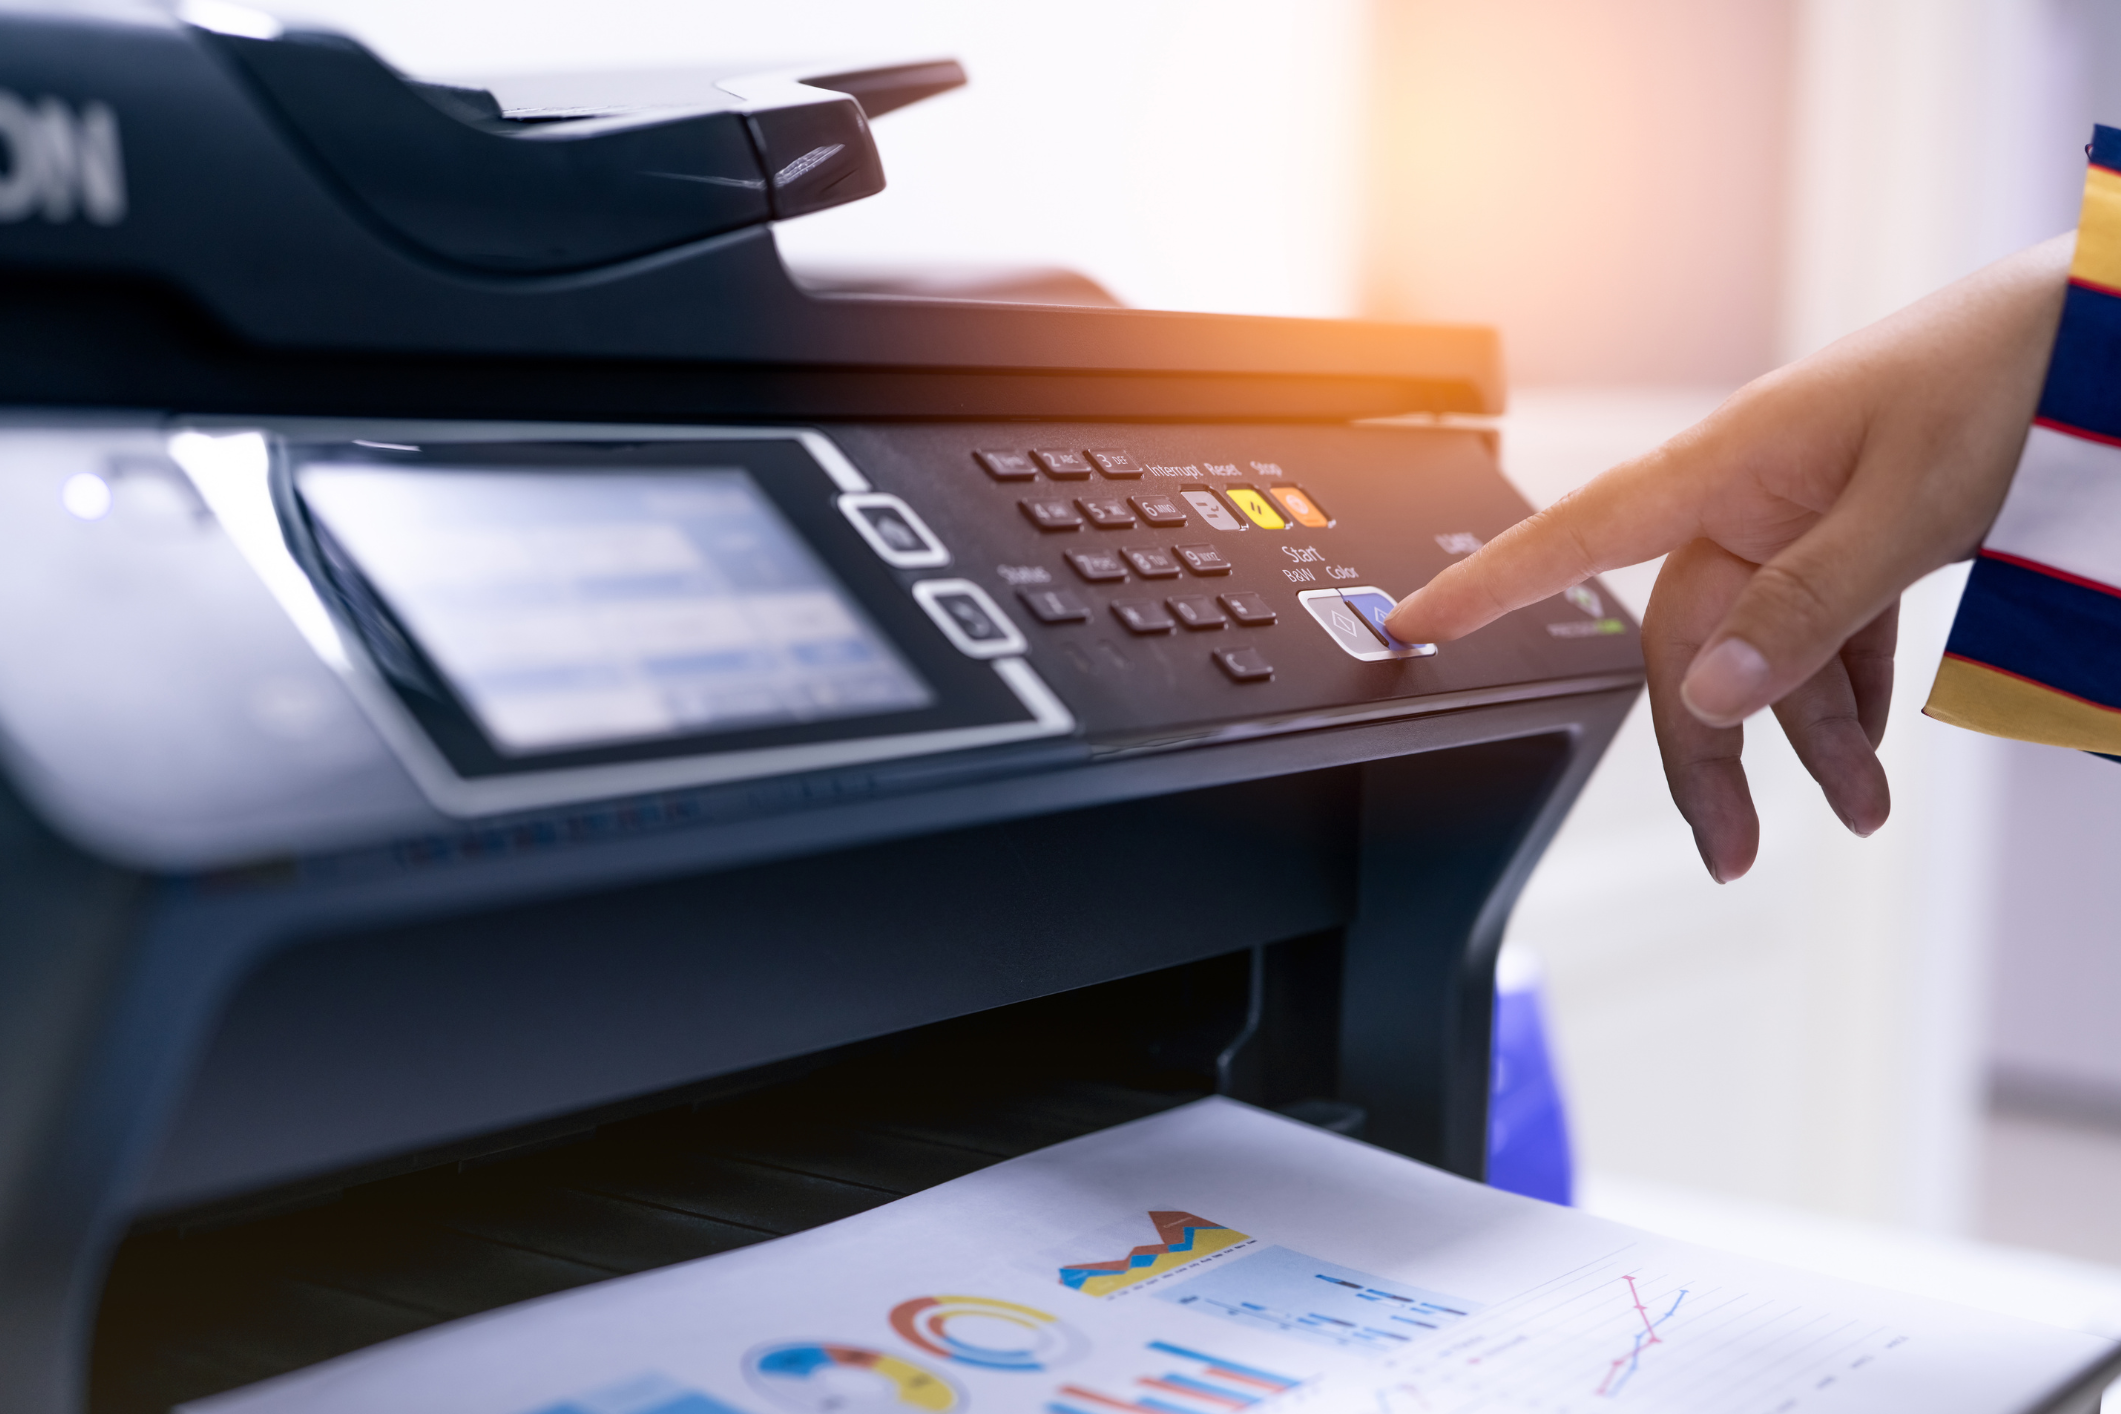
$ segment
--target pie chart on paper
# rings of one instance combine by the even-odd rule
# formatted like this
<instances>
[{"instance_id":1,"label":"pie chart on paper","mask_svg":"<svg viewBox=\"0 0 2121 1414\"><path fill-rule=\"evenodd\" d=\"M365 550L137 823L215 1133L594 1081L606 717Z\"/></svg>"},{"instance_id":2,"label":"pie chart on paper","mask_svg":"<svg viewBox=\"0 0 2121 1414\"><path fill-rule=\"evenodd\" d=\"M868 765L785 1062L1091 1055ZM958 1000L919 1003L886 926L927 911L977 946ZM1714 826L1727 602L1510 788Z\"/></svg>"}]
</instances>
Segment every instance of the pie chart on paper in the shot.
<instances>
[{"instance_id":1,"label":"pie chart on paper","mask_svg":"<svg viewBox=\"0 0 2121 1414\"><path fill-rule=\"evenodd\" d=\"M1067 1362L1087 1348L1080 1335L1046 1311L994 1298L971 1296L920 1296L901 1303L889 1315L893 1329L917 1348L951 1360L988 1369L1034 1372Z\"/></svg>"},{"instance_id":2,"label":"pie chart on paper","mask_svg":"<svg viewBox=\"0 0 2121 1414\"><path fill-rule=\"evenodd\" d=\"M744 1374L753 1389L783 1407L804 1414L899 1414L909 1409L944 1414L963 1408L965 1397L955 1382L912 1361L859 1346L818 1342L792 1342L759 1347L746 1356Z\"/></svg>"}]
</instances>

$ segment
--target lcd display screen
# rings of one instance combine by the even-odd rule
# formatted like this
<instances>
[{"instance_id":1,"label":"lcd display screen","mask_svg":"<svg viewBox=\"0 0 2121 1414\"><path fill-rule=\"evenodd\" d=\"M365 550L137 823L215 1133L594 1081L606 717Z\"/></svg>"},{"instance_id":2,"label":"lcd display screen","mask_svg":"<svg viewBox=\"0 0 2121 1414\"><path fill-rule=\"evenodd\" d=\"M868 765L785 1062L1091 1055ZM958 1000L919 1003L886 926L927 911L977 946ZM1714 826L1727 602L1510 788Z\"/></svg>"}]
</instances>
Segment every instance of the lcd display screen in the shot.
<instances>
[{"instance_id":1,"label":"lcd display screen","mask_svg":"<svg viewBox=\"0 0 2121 1414\"><path fill-rule=\"evenodd\" d=\"M512 755L918 710L935 702L931 691L745 470L730 468L628 473L382 467L311 462L296 480L311 513L457 693L498 749Z\"/></svg>"}]
</instances>

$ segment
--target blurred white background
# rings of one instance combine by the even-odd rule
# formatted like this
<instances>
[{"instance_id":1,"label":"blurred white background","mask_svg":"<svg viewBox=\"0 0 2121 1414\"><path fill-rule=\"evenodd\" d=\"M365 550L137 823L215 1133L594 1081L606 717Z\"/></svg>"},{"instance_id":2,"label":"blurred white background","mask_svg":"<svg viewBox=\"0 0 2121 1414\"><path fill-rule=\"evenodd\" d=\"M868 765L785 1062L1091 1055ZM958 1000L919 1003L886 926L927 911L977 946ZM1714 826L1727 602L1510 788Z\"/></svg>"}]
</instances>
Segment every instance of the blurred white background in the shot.
<instances>
[{"instance_id":1,"label":"blurred white background","mask_svg":"<svg viewBox=\"0 0 2121 1414\"><path fill-rule=\"evenodd\" d=\"M890 191L783 228L783 247L799 260L1061 263L1087 272L1131 303L1214 310L1490 322L1503 326L1517 392L1502 442L1509 472L1540 503L1700 417L1729 389L1997 256L2072 225L2090 121L2121 121L2121 6L2106 0L1367 0L787 0L314 0L278 8L345 26L420 76L958 56L973 85L879 122ZM2066 753L2007 745L1942 728L1917 714L1957 595L1952 571L1909 595L1889 756L1896 815L1870 842L1845 835L1765 717L1749 729L1766 842L1753 875L1723 889L1709 883L1665 794L1643 713L1628 728L1528 892L1511 934L1546 959L1565 1075L1593 1200L1630 1214L1722 1212L1769 1248L1795 1240L1768 1215L1808 1211L2121 1263L2121 767ZM1654 568L1613 577L1639 611Z\"/></svg>"}]
</instances>

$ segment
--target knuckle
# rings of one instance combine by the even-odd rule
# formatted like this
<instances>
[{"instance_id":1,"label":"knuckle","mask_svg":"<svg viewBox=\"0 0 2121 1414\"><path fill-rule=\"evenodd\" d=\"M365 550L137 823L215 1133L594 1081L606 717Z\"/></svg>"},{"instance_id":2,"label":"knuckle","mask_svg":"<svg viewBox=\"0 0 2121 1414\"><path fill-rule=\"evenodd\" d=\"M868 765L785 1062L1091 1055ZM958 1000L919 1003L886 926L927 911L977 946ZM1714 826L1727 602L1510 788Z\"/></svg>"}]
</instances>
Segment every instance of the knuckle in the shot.
<instances>
[{"instance_id":1,"label":"knuckle","mask_svg":"<svg viewBox=\"0 0 2121 1414\"><path fill-rule=\"evenodd\" d=\"M1831 598L1817 581L1817 570L1780 562L1770 562L1758 567L1747 590L1747 597L1770 609L1774 617L1795 622L1802 628L1821 628L1831 626L1838 616Z\"/></svg>"}]
</instances>

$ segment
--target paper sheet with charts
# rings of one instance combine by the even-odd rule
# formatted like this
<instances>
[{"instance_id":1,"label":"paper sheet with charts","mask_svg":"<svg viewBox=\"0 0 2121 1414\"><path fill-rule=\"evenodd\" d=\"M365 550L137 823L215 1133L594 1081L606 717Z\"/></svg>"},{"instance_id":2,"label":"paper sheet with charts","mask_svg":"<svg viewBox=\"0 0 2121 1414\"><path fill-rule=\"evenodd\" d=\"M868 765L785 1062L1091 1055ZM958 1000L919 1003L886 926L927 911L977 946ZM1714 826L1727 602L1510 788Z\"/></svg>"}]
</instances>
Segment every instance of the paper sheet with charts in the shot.
<instances>
[{"instance_id":1,"label":"paper sheet with charts","mask_svg":"<svg viewBox=\"0 0 2121 1414\"><path fill-rule=\"evenodd\" d=\"M1813 1410L1990 1414L2047 1409L2116 1360L2116 1347L2088 1336L1728 1256L1468 1182L1381 1150L1229 1101L1211 1099L1036 1152L820 1229L477 1316L186 1407L190 1414L940 1414L1286 1414L1452 1414L1493 1411L1777 1414Z\"/></svg>"}]
</instances>

